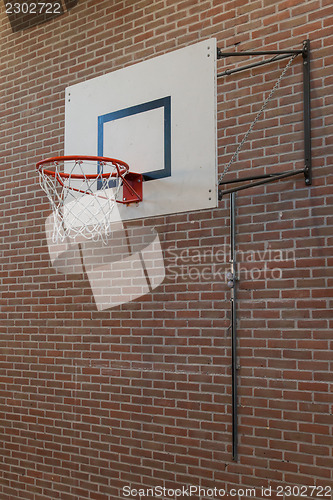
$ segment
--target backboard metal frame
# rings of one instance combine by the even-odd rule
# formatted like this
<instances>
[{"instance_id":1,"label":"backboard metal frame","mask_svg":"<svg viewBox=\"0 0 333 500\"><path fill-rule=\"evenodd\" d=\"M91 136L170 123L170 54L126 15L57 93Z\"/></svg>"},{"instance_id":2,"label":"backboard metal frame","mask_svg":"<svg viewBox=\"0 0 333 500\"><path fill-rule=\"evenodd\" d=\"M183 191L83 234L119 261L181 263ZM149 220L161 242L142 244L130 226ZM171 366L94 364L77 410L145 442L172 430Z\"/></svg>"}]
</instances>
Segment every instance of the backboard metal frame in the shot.
<instances>
[{"instance_id":1,"label":"backboard metal frame","mask_svg":"<svg viewBox=\"0 0 333 500\"><path fill-rule=\"evenodd\" d=\"M163 108L164 124L164 168L158 170L147 172L143 175L143 179L147 181L171 176L171 96L166 96L166 97L147 102L102 115L98 117L98 156L104 156L104 124L113 121L149 111L154 109Z\"/></svg>"},{"instance_id":2,"label":"backboard metal frame","mask_svg":"<svg viewBox=\"0 0 333 500\"><path fill-rule=\"evenodd\" d=\"M218 74L217 77L227 76L242 71L284 59L289 58L294 55L302 55L303 63L303 111L304 133L304 161L305 165L303 169L292 170L281 173L271 173L258 176L251 176L224 181L219 182L219 201L226 194L231 193L283 179L301 174L304 174L305 185L310 186L312 183L312 164L311 141L311 110L310 87L310 39L305 39L301 50L280 50L258 51L230 52L223 52L217 47L217 59L232 57L248 57L262 55L271 55L272 57L266 60L246 65L239 68L231 69ZM253 181L257 182L249 183L244 185L223 190L221 190L221 186L236 183Z\"/></svg>"}]
</instances>

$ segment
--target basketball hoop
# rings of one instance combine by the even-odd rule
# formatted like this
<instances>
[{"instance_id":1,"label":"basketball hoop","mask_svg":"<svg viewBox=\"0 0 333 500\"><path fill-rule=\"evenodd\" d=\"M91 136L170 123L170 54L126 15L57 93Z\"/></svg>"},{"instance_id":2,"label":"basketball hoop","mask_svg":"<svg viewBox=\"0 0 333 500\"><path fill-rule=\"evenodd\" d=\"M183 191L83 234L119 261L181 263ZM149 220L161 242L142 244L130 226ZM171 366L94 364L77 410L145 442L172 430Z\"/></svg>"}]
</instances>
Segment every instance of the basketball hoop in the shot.
<instances>
[{"instance_id":1,"label":"basketball hoop","mask_svg":"<svg viewBox=\"0 0 333 500\"><path fill-rule=\"evenodd\" d=\"M129 172L129 167L125 162L111 158L92 156L58 156L39 161L36 165L39 175L40 184L47 196L53 211L54 220L53 243L62 242L67 238L74 239L79 236L96 241L101 240L106 243L112 221L112 212L116 203L129 204L142 201L142 175Z\"/></svg>"}]
</instances>

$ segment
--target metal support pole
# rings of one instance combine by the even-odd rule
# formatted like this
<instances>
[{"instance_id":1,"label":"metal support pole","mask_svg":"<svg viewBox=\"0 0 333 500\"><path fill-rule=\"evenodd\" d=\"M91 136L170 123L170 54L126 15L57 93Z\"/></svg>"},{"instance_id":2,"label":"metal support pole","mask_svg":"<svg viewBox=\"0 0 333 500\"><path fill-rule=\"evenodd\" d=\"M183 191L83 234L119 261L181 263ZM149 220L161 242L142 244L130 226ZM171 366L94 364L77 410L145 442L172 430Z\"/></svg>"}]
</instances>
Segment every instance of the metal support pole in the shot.
<instances>
[{"instance_id":1,"label":"metal support pole","mask_svg":"<svg viewBox=\"0 0 333 500\"><path fill-rule=\"evenodd\" d=\"M267 64L273 62L274 62L288 58L290 58L290 54L285 55L275 56L273 58L255 63L254 63L247 65L242 66L242 67L229 70L225 70L224 72L217 74L217 77L225 76L240 72L244 70L250 69Z\"/></svg>"},{"instance_id":2,"label":"metal support pole","mask_svg":"<svg viewBox=\"0 0 333 500\"><path fill-rule=\"evenodd\" d=\"M236 195L233 191L230 196L230 248L231 272L229 278L229 285L231 288L231 332L232 354L232 433L232 457L236 462L238 458L238 416L237 393L237 295L236 291L237 275L237 266L235 244L236 246L235 231L235 207Z\"/></svg>"},{"instance_id":3,"label":"metal support pole","mask_svg":"<svg viewBox=\"0 0 333 500\"><path fill-rule=\"evenodd\" d=\"M303 107L304 129L304 153L305 169L304 173L306 185L312 185L312 164L311 160L312 156L311 151L311 121L310 78L310 40L308 39L303 42L303 50L302 54L303 58L303 99L304 103Z\"/></svg>"},{"instance_id":4,"label":"metal support pole","mask_svg":"<svg viewBox=\"0 0 333 500\"><path fill-rule=\"evenodd\" d=\"M283 50L276 50L254 51L242 51L224 52L218 48L217 51L217 58L220 59L226 57L232 57L236 56L240 57L247 56L270 55L286 54L290 55L297 54L301 54L303 50L299 49Z\"/></svg>"}]
</instances>

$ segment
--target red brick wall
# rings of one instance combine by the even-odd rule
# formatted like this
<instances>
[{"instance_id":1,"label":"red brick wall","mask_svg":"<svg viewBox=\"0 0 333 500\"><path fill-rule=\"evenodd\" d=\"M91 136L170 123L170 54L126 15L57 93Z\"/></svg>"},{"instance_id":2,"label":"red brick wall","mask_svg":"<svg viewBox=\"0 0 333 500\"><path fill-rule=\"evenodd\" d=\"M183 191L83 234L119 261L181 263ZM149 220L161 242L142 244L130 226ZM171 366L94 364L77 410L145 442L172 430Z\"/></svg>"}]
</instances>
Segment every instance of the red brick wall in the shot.
<instances>
[{"instance_id":1,"label":"red brick wall","mask_svg":"<svg viewBox=\"0 0 333 500\"><path fill-rule=\"evenodd\" d=\"M256 488L254 498L264 498L261 487L272 488L271 498L290 498L287 486L294 485L293 494L331 498L322 486L333 487L332 424L332 271L333 179L332 175L333 89L333 7L330 0L243 1L189 0L124 1L84 0L58 19L13 34L2 3L0 13L1 217L0 431L1 435L0 500L85 499L101 500L126 498L123 487L142 488L160 486L173 488L191 484L207 488ZM229 267L229 198L224 198L216 210L161 217L146 223L158 230L163 246L167 276L163 284L143 298L109 310L97 311L86 276L61 275L50 263L43 222L51 210L37 182L34 164L39 158L63 152L65 87L148 58L214 36L222 50L244 50L300 48L304 39L311 39L313 186L305 188L303 176L238 193L237 200L237 247L240 269L238 326L239 402L239 461L231 461L231 380L230 293L223 274ZM297 57L272 102L254 130L227 178L232 175L303 167L302 104L302 56ZM218 79L218 137L219 171L223 169L287 61ZM237 58L218 62L218 72L241 62ZM210 498L201 491L191 498Z\"/></svg>"}]
</instances>

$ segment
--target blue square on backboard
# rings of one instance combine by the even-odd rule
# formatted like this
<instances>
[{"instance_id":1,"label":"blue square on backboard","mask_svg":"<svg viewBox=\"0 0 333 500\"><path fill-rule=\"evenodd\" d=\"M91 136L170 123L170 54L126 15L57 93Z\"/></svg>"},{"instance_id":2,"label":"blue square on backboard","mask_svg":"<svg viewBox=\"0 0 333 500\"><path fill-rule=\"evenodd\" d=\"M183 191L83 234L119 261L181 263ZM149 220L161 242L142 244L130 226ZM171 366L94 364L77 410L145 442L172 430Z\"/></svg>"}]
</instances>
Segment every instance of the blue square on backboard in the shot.
<instances>
[{"instance_id":1,"label":"blue square on backboard","mask_svg":"<svg viewBox=\"0 0 333 500\"><path fill-rule=\"evenodd\" d=\"M162 98L112 112L98 117L98 156L104 156L104 124L113 121L140 113L144 113L159 108L163 108L164 118L164 168L158 170L146 172L143 173L143 178L147 181L171 176L171 96Z\"/></svg>"}]
</instances>

